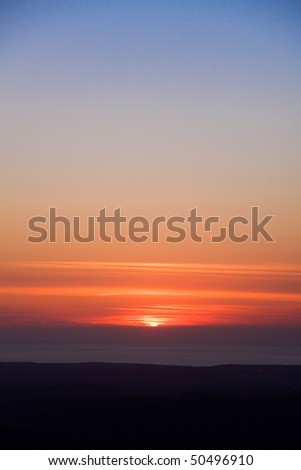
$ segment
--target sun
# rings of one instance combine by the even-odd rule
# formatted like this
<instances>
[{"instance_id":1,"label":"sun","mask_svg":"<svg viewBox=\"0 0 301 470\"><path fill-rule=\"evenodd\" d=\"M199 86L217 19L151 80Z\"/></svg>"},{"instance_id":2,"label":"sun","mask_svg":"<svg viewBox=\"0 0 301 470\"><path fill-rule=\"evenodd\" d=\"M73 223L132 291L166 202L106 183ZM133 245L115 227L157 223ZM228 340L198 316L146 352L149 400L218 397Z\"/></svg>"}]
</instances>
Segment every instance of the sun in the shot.
<instances>
[{"instance_id":1,"label":"sun","mask_svg":"<svg viewBox=\"0 0 301 470\"><path fill-rule=\"evenodd\" d=\"M160 319L152 318L145 318L140 320L143 326L154 328L159 327L163 323Z\"/></svg>"},{"instance_id":2,"label":"sun","mask_svg":"<svg viewBox=\"0 0 301 470\"><path fill-rule=\"evenodd\" d=\"M145 322L145 325L149 327L153 327L154 328L159 326L160 324L159 322L153 321L149 321Z\"/></svg>"},{"instance_id":3,"label":"sun","mask_svg":"<svg viewBox=\"0 0 301 470\"><path fill-rule=\"evenodd\" d=\"M154 328L167 325L166 324L166 320L164 317L152 315L144 315L142 316L136 317L135 322L135 323L145 327Z\"/></svg>"}]
</instances>

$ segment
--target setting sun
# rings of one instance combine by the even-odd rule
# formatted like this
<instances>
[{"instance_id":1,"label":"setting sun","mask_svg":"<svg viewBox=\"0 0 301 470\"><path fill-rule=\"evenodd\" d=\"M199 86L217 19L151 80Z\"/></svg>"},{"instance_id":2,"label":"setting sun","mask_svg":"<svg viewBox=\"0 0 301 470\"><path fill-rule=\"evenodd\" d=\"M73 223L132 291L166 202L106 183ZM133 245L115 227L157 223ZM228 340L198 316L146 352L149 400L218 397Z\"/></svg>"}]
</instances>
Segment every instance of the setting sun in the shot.
<instances>
[{"instance_id":1,"label":"setting sun","mask_svg":"<svg viewBox=\"0 0 301 470\"><path fill-rule=\"evenodd\" d=\"M161 325L162 325L163 322L160 320L156 318L143 318L142 320L141 318L141 323L143 326L155 328Z\"/></svg>"},{"instance_id":2,"label":"setting sun","mask_svg":"<svg viewBox=\"0 0 301 470\"><path fill-rule=\"evenodd\" d=\"M148 321L150 322L145 322L145 325L151 327L158 327L159 325L159 323L154 321Z\"/></svg>"}]
</instances>

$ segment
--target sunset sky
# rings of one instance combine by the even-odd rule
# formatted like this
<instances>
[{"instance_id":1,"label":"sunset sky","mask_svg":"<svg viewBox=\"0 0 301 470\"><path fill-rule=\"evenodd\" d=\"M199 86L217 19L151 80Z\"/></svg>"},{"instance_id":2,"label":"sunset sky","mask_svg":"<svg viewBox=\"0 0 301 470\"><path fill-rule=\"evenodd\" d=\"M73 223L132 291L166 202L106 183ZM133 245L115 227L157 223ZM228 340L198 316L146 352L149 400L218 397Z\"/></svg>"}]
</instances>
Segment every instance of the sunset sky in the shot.
<instances>
[{"instance_id":1,"label":"sunset sky","mask_svg":"<svg viewBox=\"0 0 301 470\"><path fill-rule=\"evenodd\" d=\"M301 9L300 2L289 0L238 1L234 0L175 1L101 0L30 1L5 0L0 3L1 189L1 209L0 327L79 324L156 327L206 325L301 325L301 222L300 160L301 124ZM56 243L28 243L28 220L34 216L48 216L50 207L56 207L59 215L81 217L84 235L88 216L95 216L104 206L110 214L119 206L128 217L143 215L151 220L158 216L186 216L193 207L204 217L220 216L223 223L237 215L250 217L250 206L258 206L262 215L275 215L268 228L275 241L271 243L262 238L257 242L234 243L229 240L219 244L194 242L188 237L183 243L149 242L105 243L98 239L91 243L63 243L61 235Z\"/></svg>"}]
</instances>

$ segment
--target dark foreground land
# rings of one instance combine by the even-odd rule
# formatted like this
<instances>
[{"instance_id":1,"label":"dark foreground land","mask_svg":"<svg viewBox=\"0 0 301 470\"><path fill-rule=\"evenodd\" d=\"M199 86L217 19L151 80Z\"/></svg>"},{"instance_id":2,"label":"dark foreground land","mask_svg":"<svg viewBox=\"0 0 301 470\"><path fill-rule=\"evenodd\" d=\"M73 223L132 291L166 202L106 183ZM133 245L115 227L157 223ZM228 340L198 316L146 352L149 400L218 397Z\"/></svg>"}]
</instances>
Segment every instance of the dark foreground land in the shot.
<instances>
[{"instance_id":1,"label":"dark foreground land","mask_svg":"<svg viewBox=\"0 0 301 470\"><path fill-rule=\"evenodd\" d=\"M301 401L301 366L247 366L187 367L95 363L71 364L0 363L0 440L2 449L183 449L299 449L300 443Z\"/></svg>"}]
</instances>

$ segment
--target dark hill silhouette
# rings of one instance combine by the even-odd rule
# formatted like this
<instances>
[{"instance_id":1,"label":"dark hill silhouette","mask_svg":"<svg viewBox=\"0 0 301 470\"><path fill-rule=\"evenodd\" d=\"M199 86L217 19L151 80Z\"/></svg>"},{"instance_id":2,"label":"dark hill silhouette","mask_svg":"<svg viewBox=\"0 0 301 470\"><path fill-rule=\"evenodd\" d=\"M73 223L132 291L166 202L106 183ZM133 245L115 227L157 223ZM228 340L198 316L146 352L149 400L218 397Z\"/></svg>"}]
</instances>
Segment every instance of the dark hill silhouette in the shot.
<instances>
[{"instance_id":1,"label":"dark hill silhouette","mask_svg":"<svg viewBox=\"0 0 301 470\"><path fill-rule=\"evenodd\" d=\"M2 449L93 449L202 449L283 449L299 448L299 426L301 415L301 366L247 366L187 367L96 363L70 364L0 363L0 436Z\"/></svg>"}]
</instances>

